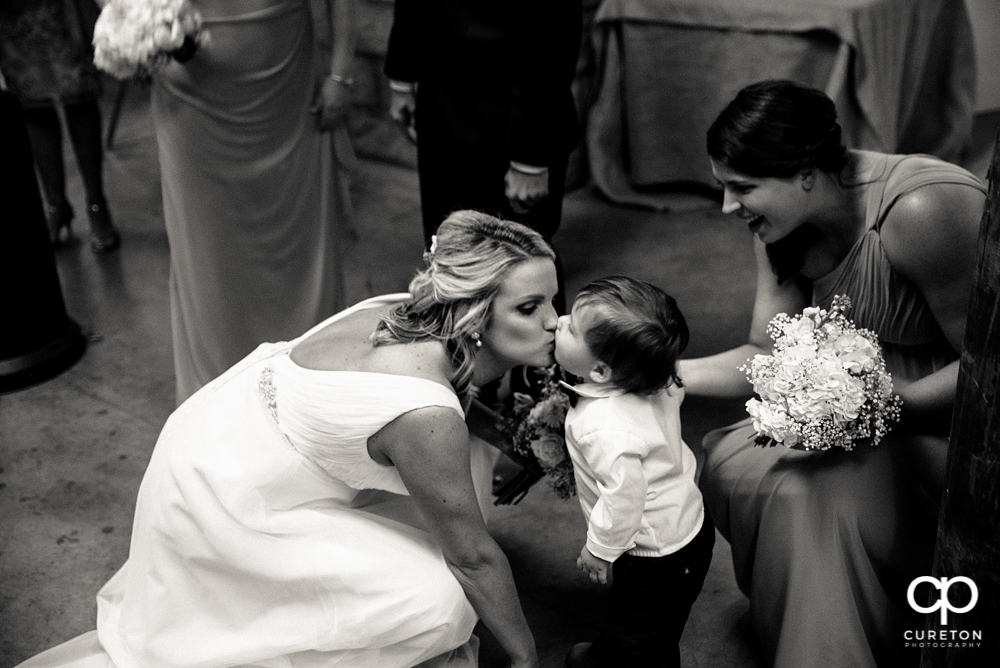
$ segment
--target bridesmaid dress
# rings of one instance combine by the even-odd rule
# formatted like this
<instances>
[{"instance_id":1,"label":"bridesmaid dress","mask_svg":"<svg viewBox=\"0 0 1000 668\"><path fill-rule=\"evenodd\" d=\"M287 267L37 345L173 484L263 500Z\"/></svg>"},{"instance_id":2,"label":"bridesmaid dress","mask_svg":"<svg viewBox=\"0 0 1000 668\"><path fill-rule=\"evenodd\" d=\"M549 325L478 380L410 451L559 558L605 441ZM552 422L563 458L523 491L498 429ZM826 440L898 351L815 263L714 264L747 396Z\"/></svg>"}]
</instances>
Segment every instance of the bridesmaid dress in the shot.
<instances>
[{"instance_id":1,"label":"bridesmaid dress","mask_svg":"<svg viewBox=\"0 0 1000 668\"><path fill-rule=\"evenodd\" d=\"M164 214L171 253L170 294L178 404L265 341L288 340L344 307L341 268L342 231L348 225L349 205L346 181L331 147L331 133L320 133L310 112L319 64L308 0L193 0L202 13L211 38L187 63L172 62L154 81L152 102L161 171Z\"/></svg>"},{"instance_id":2,"label":"bridesmaid dress","mask_svg":"<svg viewBox=\"0 0 1000 668\"><path fill-rule=\"evenodd\" d=\"M706 462L701 484L710 513L731 546L737 582L750 599L751 618L769 663L779 668L842 666L856 667L917 665L919 652L904 648L903 630L923 628L924 618L909 608L905 594L912 579L930 573L947 441L944 437L925 434L900 436L891 432L880 446L818 452L753 447L753 426L744 421L705 436ZM981 182L965 170L927 156L869 155L871 162L882 163L867 194L867 230L836 269L813 283L813 304L826 308L838 293L851 297L853 322L875 332L882 343L887 366L894 379L916 380L942 368L957 358L916 285L894 271L882 247L879 235L882 222L896 200L917 188L934 183L963 184L986 192Z\"/></svg>"}]
</instances>

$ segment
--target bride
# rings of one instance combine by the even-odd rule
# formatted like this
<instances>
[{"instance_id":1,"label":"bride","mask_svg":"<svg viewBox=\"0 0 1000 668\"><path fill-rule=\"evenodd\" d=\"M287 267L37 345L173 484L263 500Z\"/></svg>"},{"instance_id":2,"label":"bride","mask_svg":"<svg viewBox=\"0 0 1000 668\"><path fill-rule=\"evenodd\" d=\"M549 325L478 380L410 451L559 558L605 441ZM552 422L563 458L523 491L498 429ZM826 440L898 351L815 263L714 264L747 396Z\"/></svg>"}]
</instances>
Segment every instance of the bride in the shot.
<instances>
[{"instance_id":1,"label":"bride","mask_svg":"<svg viewBox=\"0 0 1000 668\"><path fill-rule=\"evenodd\" d=\"M554 255L541 236L526 227L468 210L452 214L440 227L423 269L410 283L410 293L372 298L336 315L292 342L265 344L183 403L165 423L139 490L128 561L99 592L97 629L23 662L19 668L149 668L245 666L266 667L388 667L477 665L474 626L480 618L508 653L514 668L538 666L534 642L521 609L507 560L484 527L493 456L485 443L469 436L462 411L474 389L516 365L548 365L552 360L556 315L551 303L557 289Z\"/></svg>"}]
</instances>

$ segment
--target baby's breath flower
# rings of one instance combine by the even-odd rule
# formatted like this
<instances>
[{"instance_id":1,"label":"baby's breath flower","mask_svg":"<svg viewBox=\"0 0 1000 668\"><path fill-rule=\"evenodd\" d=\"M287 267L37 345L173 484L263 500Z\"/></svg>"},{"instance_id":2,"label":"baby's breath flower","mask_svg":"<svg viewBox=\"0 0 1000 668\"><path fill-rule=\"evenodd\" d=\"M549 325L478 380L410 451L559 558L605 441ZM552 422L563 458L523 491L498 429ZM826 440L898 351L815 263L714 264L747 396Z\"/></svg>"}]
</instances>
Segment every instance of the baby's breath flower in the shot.
<instances>
[{"instance_id":1,"label":"baby's breath flower","mask_svg":"<svg viewBox=\"0 0 1000 668\"><path fill-rule=\"evenodd\" d=\"M738 368L746 374L759 398L749 400L746 406L761 445L782 445L824 450L833 447L852 449L857 441L868 440L876 446L890 429L890 423L899 420L901 399L892 393L892 384L875 334L869 330L856 327L844 314L851 306L849 297L837 295L828 310L810 306L794 318L782 313L772 319L767 330L774 343L772 355L758 355Z\"/></svg>"}]
</instances>

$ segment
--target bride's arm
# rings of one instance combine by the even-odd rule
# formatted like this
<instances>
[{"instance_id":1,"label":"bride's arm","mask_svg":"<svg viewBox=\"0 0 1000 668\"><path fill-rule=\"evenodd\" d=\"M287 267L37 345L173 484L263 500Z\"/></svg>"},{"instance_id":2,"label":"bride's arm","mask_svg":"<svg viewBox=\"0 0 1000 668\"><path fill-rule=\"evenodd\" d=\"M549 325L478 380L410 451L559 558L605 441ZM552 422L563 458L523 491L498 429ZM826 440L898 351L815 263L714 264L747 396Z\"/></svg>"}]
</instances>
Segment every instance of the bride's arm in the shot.
<instances>
[{"instance_id":1,"label":"bride's arm","mask_svg":"<svg viewBox=\"0 0 1000 668\"><path fill-rule=\"evenodd\" d=\"M469 434L465 423L454 410L443 408L424 408L407 413L385 427L371 442L372 455L382 454L392 462L439 543L449 566L476 612L507 652L516 668L537 667L537 657L533 637L522 612L509 564L503 552L487 531L475 493L470 466Z\"/></svg>"},{"instance_id":2,"label":"bride's arm","mask_svg":"<svg viewBox=\"0 0 1000 668\"><path fill-rule=\"evenodd\" d=\"M764 244L755 239L755 252L757 263L757 284L752 321L747 343L727 351L706 357L680 360L678 372L687 394L696 396L739 397L752 395L752 387L739 367L758 354L770 354L772 343L766 329L773 317L782 312L790 314L801 312L809 303L802 286L793 279L779 285L768 261Z\"/></svg>"}]
</instances>

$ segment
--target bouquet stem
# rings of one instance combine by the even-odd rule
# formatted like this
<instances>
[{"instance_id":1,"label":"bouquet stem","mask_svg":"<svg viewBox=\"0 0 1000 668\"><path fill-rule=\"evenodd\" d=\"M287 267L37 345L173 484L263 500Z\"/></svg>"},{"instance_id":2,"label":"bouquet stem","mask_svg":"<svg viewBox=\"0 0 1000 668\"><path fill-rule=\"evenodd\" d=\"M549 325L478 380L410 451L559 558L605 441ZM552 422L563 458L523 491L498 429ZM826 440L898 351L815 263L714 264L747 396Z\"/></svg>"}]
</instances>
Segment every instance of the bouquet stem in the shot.
<instances>
[{"instance_id":1,"label":"bouquet stem","mask_svg":"<svg viewBox=\"0 0 1000 668\"><path fill-rule=\"evenodd\" d=\"M198 48L198 44L191 35L186 35L183 44L178 48L171 52L171 56L179 63L185 63L193 57Z\"/></svg>"}]
</instances>

